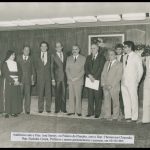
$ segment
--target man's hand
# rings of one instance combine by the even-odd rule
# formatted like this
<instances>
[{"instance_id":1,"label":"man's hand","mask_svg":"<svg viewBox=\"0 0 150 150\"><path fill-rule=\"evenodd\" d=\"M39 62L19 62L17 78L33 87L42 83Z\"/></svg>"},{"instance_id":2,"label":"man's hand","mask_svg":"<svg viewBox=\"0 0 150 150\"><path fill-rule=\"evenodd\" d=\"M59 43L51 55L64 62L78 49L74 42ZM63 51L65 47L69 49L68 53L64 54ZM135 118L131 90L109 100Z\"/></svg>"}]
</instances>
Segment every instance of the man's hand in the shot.
<instances>
[{"instance_id":1,"label":"man's hand","mask_svg":"<svg viewBox=\"0 0 150 150\"><path fill-rule=\"evenodd\" d=\"M87 76L90 78L91 82L94 82L95 80L95 78L90 74Z\"/></svg>"},{"instance_id":2,"label":"man's hand","mask_svg":"<svg viewBox=\"0 0 150 150\"><path fill-rule=\"evenodd\" d=\"M35 84L35 82L33 80L31 84L33 87Z\"/></svg>"},{"instance_id":3,"label":"man's hand","mask_svg":"<svg viewBox=\"0 0 150 150\"><path fill-rule=\"evenodd\" d=\"M52 85L55 86L56 84L55 80L52 80Z\"/></svg>"},{"instance_id":4,"label":"man's hand","mask_svg":"<svg viewBox=\"0 0 150 150\"><path fill-rule=\"evenodd\" d=\"M79 79L77 78L73 78L72 80L73 82Z\"/></svg>"}]
</instances>

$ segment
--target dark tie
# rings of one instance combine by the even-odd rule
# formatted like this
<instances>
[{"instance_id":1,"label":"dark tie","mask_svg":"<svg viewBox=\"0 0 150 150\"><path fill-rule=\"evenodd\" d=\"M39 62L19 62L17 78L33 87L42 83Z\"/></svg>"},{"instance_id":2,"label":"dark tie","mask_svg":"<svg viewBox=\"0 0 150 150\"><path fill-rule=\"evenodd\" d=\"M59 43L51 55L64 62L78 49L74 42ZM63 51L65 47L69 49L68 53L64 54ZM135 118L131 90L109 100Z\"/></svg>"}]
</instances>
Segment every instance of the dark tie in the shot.
<instances>
[{"instance_id":1,"label":"dark tie","mask_svg":"<svg viewBox=\"0 0 150 150\"><path fill-rule=\"evenodd\" d=\"M75 55L74 59L74 63L75 63L77 59Z\"/></svg>"},{"instance_id":2,"label":"dark tie","mask_svg":"<svg viewBox=\"0 0 150 150\"><path fill-rule=\"evenodd\" d=\"M125 65L127 65L129 55L128 54L126 60Z\"/></svg>"},{"instance_id":3,"label":"dark tie","mask_svg":"<svg viewBox=\"0 0 150 150\"><path fill-rule=\"evenodd\" d=\"M111 66L112 62L109 63L108 71L109 73Z\"/></svg>"},{"instance_id":4,"label":"dark tie","mask_svg":"<svg viewBox=\"0 0 150 150\"><path fill-rule=\"evenodd\" d=\"M44 65L44 52L42 55L42 61Z\"/></svg>"},{"instance_id":5,"label":"dark tie","mask_svg":"<svg viewBox=\"0 0 150 150\"><path fill-rule=\"evenodd\" d=\"M27 56L26 57L25 55L24 60L27 61Z\"/></svg>"},{"instance_id":6,"label":"dark tie","mask_svg":"<svg viewBox=\"0 0 150 150\"><path fill-rule=\"evenodd\" d=\"M120 62L124 63L123 62L123 55L122 53L120 60Z\"/></svg>"},{"instance_id":7,"label":"dark tie","mask_svg":"<svg viewBox=\"0 0 150 150\"><path fill-rule=\"evenodd\" d=\"M63 63L63 56L61 52L60 53L60 58Z\"/></svg>"}]
</instances>

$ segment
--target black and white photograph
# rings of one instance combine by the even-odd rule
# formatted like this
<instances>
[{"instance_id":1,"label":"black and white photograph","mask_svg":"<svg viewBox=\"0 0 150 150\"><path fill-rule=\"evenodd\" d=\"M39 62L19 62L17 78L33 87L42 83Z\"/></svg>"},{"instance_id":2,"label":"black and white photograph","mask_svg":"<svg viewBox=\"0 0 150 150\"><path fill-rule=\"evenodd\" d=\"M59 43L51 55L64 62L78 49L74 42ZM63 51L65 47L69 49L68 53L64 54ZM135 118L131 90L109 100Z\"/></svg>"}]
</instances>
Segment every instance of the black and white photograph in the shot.
<instances>
[{"instance_id":1,"label":"black and white photograph","mask_svg":"<svg viewBox=\"0 0 150 150\"><path fill-rule=\"evenodd\" d=\"M146 148L150 147L150 2L0 2L0 148L131 148Z\"/></svg>"}]
</instances>

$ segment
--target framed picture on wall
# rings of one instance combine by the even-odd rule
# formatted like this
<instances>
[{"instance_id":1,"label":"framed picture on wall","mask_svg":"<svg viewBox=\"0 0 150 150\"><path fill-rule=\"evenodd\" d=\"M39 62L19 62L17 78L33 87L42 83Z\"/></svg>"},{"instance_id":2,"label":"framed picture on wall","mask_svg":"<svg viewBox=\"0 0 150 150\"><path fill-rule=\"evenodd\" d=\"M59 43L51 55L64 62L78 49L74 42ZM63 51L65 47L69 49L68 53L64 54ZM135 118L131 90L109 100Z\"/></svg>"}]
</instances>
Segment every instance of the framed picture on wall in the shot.
<instances>
[{"instance_id":1,"label":"framed picture on wall","mask_svg":"<svg viewBox=\"0 0 150 150\"><path fill-rule=\"evenodd\" d=\"M99 35L89 35L88 38L88 54L92 53L91 52L91 44L96 43L94 44L98 44L98 46L103 48L110 49L114 49L115 45L119 43L123 43L124 41L124 34L101 34Z\"/></svg>"}]
</instances>

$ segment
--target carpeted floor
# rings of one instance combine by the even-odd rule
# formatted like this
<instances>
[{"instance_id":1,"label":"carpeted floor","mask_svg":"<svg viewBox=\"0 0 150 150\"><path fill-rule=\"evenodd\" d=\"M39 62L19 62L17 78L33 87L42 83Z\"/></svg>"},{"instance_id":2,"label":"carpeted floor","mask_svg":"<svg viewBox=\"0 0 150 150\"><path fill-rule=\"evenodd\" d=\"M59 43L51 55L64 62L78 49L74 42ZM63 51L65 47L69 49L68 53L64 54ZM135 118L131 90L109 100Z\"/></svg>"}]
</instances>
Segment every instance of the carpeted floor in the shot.
<instances>
[{"instance_id":1,"label":"carpeted floor","mask_svg":"<svg viewBox=\"0 0 150 150\"><path fill-rule=\"evenodd\" d=\"M31 115L22 114L18 117L15 118L11 117L8 119L6 119L2 116L0 116L0 147L82 147L113 147L150 147L150 124L146 124L144 125L140 123L138 124L131 122L133 123L120 122L110 121L106 121L98 119L89 118L83 117L85 116L78 118L80 117L75 116L69 117L65 114L58 114L57 117L54 113L50 114L44 113L40 115L37 112L37 98L33 96L32 101L32 110ZM10 141L10 135L12 131L15 132L27 132L50 133L68 133L97 134L130 135L135 135L135 144L99 144L87 143L89 144L81 143L50 143L22 142L14 142ZM87 107L87 101L85 98L83 101L83 114L86 115ZM54 103L52 103L52 113L54 110Z\"/></svg>"}]
</instances>

